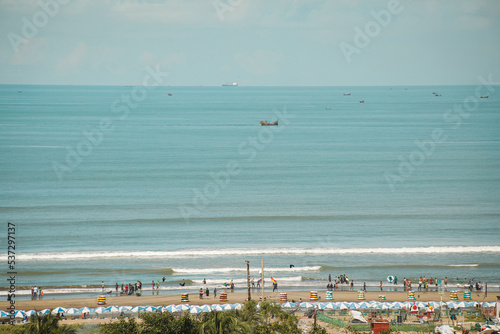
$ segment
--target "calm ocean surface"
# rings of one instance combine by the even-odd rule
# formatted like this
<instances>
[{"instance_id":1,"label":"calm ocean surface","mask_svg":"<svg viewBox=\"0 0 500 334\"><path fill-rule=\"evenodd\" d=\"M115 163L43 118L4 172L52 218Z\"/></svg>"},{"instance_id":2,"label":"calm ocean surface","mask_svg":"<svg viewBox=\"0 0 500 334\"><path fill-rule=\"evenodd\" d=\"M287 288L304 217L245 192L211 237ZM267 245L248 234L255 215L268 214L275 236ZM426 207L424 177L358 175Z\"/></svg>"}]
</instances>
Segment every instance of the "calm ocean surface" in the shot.
<instances>
[{"instance_id":1,"label":"calm ocean surface","mask_svg":"<svg viewBox=\"0 0 500 334\"><path fill-rule=\"evenodd\" d=\"M272 275L283 290L324 289L328 275L346 274L358 284L365 282L374 288L389 275L416 278L422 275L448 279L454 284L468 278L488 282L489 289L498 290L500 276L500 87L480 88L490 98L473 100L475 86L401 87L161 87L145 89L134 87L0 85L0 217L3 227L0 249L7 249L7 222L15 223L17 286L40 285L56 297L77 293L97 295L102 280L109 285L141 281L146 285L165 276L162 293L195 292L203 279L217 287L233 279L237 288L244 288L246 273L245 260L249 260L253 278L258 279L262 258L267 282ZM258 121L279 119L279 127L261 127ZM184 279L190 287L178 287Z\"/></svg>"}]
</instances>

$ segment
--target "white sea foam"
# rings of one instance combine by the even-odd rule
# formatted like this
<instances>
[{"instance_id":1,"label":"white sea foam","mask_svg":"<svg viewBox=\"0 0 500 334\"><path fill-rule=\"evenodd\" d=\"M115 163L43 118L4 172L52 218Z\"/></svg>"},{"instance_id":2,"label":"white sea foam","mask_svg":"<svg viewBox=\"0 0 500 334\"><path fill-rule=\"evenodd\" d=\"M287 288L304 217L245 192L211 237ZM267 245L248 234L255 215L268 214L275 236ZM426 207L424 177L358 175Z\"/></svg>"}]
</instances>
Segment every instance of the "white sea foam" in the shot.
<instances>
[{"instance_id":1,"label":"white sea foam","mask_svg":"<svg viewBox=\"0 0 500 334\"><path fill-rule=\"evenodd\" d=\"M246 268L242 267L231 267L229 268L205 268L201 269L193 268L172 268L174 274L208 274L217 273L217 274L234 272L235 273L242 272L246 272ZM321 268L321 266L308 266L304 267L299 267L287 268L289 267L276 268L266 267L265 270L266 273L284 272L296 272L315 271L319 271ZM250 272L254 274L262 272L260 268L250 268Z\"/></svg>"},{"instance_id":2,"label":"white sea foam","mask_svg":"<svg viewBox=\"0 0 500 334\"><path fill-rule=\"evenodd\" d=\"M271 255L275 256L284 255L319 255L338 254L352 255L375 254L439 254L462 253L500 253L500 246L457 246L455 247L445 246L443 247L424 247L380 248L283 248L253 249L235 248L207 249L192 249L173 251L113 251L79 252L41 253L27 253L18 255L19 260L27 261L82 260L124 258L179 258L188 257L192 258L209 257L234 256L250 256Z\"/></svg>"},{"instance_id":3,"label":"white sea foam","mask_svg":"<svg viewBox=\"0 0 500 334\"><path fill-rule=\"evenodd\" d=\"M480 265L478 264L451 264L453 265L449 265L447 266L454 267L477 267Z\"/></svg>"}]
</instances>

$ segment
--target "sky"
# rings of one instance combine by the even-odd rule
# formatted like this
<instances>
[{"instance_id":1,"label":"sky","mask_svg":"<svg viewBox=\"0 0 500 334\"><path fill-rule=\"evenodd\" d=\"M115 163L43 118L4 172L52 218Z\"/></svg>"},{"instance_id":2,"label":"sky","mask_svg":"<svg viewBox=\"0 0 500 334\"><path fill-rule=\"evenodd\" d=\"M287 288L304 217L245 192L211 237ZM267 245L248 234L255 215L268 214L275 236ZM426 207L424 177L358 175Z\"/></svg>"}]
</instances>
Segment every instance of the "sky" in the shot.
<instances>
[{"instance_id":1,"label":"sky","mask_svg":"<svg viewBox=\"0 0 500 334\"><path fill-rule=\"evenodd\" d=\"M219 86L223 83L236 82L241 86L305 86L452 85L477 84L478 76L492 76L494 81L500 81L500 0L223 0L0 0L0 84L95 85L140 85L149 67L169 74L160 84L166 86Z\"/></svg>"}]
</instances>

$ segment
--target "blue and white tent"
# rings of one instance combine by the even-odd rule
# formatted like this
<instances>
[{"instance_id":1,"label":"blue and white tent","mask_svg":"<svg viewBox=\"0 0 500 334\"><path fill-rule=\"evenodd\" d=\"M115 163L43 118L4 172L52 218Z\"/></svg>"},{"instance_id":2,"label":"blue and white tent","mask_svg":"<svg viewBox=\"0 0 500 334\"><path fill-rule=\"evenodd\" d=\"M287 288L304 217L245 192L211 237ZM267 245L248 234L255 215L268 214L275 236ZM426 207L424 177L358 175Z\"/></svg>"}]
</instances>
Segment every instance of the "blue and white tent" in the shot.
<instances>
[{"instance_id":1,"label":"blue and white tent","mask_svg":"<svg viewBox=\"0 0 500 334\"><path fill-rule=\"evenodd\" d=\"M67 309L63 307L58 307L54 308L51 312L52 315L57 315L57 313L66 313L67 311Z\"/></svg>"}]
</instances>

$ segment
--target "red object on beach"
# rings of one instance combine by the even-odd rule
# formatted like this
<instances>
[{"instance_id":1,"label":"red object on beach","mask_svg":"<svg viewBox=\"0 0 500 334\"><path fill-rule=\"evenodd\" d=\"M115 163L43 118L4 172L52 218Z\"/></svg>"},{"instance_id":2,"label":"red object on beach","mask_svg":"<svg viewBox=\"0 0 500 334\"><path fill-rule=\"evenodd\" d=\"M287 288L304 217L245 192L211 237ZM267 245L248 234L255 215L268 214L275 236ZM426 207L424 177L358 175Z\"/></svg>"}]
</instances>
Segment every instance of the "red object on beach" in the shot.
<instances>
[{"instance_id":1,"label":"red object on beach","mask_svg":"<svg viewBox=\"0 0 500 334\"><path fill-rule=\"evenodd\" d=\"M371 323L370 321L371 332L372 330L373 334L377 334L385 330L385 331L389 331L389 327L390 323L389 322L382 319L374 319Z\"/></svg>"},{"instance_id":2,"label":"red object on beach","mask_svg":"<svg viewBox=\"0 0 500 334\"><path fill-rule=\"evenodd\" d=\"M415 303L414 303L411 308L411 313L418 313L418 308Z\"/></svg>"}]
</instances>

